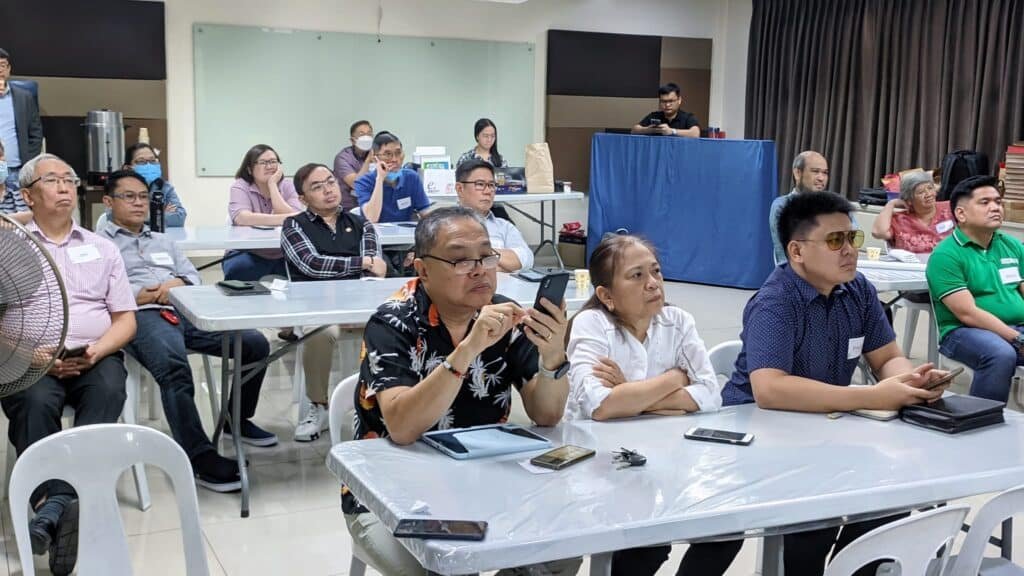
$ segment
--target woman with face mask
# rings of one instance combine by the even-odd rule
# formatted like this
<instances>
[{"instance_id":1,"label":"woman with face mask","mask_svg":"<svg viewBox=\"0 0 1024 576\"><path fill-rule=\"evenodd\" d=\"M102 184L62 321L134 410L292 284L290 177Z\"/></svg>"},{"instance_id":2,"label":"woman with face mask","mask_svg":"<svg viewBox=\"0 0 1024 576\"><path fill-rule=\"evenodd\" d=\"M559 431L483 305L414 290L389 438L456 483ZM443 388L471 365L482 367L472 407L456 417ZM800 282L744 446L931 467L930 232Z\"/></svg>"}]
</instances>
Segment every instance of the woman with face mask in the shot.
<instances>
[{"instance_id":1,"label":"woman with face mask","mask_svg":"<svg viewBox=\"0 0 1024 576\"><path fill-rule=\"evenodd\" d=\"M184 226L187 213L172 185L165 180L156 150L149 143L139 142L126 149L124 168L134 171L144 178L150 189L150 195L159 189L163 194L164 220L165 227L180 227Z\"/></svg>"},{"instance_id":2,"label":"woman with face mask","mask_svg":"<svg viewBox=\"0 0 1024 576\"><path fill-rule=\"evenodd\" d=\"M358 178L370 171L375 162L375 156L372 148L373 140L373 128L368 120L359 120L350 126L350 139L351 145L344 148L334 157L333 173L339 185L341 192L342 206L346 212L354 208L358 205L354 192L355 183Z\"/></svg>"}]
</instances>

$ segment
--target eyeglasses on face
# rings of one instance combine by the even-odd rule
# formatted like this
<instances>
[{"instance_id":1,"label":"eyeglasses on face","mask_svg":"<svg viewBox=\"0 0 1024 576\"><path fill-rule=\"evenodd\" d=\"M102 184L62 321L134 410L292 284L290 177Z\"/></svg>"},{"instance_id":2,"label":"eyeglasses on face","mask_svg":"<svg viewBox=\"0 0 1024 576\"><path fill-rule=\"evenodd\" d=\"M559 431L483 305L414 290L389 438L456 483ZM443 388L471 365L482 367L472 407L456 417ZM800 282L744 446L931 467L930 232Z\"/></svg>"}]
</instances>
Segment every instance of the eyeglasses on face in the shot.
<instances>
[{"instance_id":1,"label":"eyeglasses on face","mask_svg":"<svg viewBox=\"0 0 1024 576\"><path fill-rule=\"evenodd\" d=\"M76 177L68 175L59 176L54 174L46 174L28 183L27 188L30 188L37 183L41 183L46 188L55 188L62 184L76 188L80 185L80 179Z\"/></svg>"},{"instance_id":2,"label":"eyeglasses on face","mask_svg":"<svg viewBox=\"0 0 1024 576\"><path fill-rule=\"evenodd\" d=\"M473 271L477 265L481 266L484 270L489 270L497 268L500 257L499 253L493 252L489 255L477 259L467 258L459 259L453 261L427 254L420 258L437 260L443 262L452 266L456 274L461 275L467 275Z\"/></svg>"},{"instance_id":3,"label":"eyeglasses on face","mask_svg":"<svg viewBox=\"0 0 1024 576\"><path fill-rule=\"evenodd\" d=\"M863 230L854 230L852 231L839 231L828 233L823 240L809 239L803 239L797 241L810 242L823 242L832 251L838 251L843 247L844 243L849 242L854 249L858 249L863 245L865 238Z\"/></svg>"},{"instance_id":4,"label":"eyeglasses on face","mask_svg":"<svg viewBox=\"0 0 1024 576\"><path fill-rule=\"evenodd\" d=\"M396 150L391 150L383 152L377 153L376 156L384 160L389 160L401 158L403 153L401 149Z\"/></svg>"},{"instance_id":5,"label":"eyeglasses on face","mask_svg":"<svg viewBox=\"0 0 1024 576\"><path fill-rule=\"evenodd\" d=\"M114 198L124 200L129 203L133 203L137 201L148 202L149 200L149 194L145 192L139 193L129 192L127 193L114 193L110 195Z\"/></svg>"},{"instance_id":6,"label":"eyeglasses on face","mask_svg":"<svg viewBox=\"0 0 1024 576\"><path fill-rule=\"evenodd\" d=\"M318 193L322 193L330 187L331 189L337 185L337 180L332 176L324 180L311 183L309 190L311 192Z\"/></svg>"},{"instance_id":7,"label":"eyeglasses on face","mask_svg":"<svg viewBox=\"0 0 1024 576\"><path fill-rule=\"evenodd\" d=\"M159 160L155 157L144 157L133 160L132 164L136 166L147 165L154 165L159 164Z\"/></svg>"},{"instance_id":8,"label":"eyeglasses on face","mask_svg":"<svg viewBox=\"0 0 1024 576\"><path fill-rule=\"evenodd\" d=\"M267 169L274 168L281 163L278 159L266 159L262 160L258 160L255 164L262 167Z\"/></svg>"},{"instance_id":9,"label":"eyeglasses on face","mask_svg":"<svg viewBox=\"0 0 1024 576\"><path fill-rule=\"evenodd\" d=\"M475 191L479 192L483 192L485 190L492 192L496 190L496 181L477 180L475 181L459 181L465 185L472 185Z\"/></svg>"}]
</instances>

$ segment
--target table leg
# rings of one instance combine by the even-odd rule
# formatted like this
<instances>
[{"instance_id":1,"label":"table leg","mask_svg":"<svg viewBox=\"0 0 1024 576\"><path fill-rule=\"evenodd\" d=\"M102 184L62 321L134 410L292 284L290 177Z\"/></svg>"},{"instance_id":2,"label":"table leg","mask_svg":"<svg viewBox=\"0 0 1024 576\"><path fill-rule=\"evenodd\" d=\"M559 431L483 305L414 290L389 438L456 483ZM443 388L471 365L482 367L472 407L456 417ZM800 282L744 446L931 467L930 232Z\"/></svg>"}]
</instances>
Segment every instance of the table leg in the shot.
<instances>
[{"instance_id":1,"label":"table leg","mask_svg":"<svg viewBox=\"0 0 1024 576\"><path fill-rule=\"evenodd\" d=\"M219 446L219 442L225 421L228 415L231 382L230 361L231 356L230 339L230 333L226 332L222 334L221 350L220 407L219 411L216 416L215 427L212 442L215 447Z\"/></svg>"},{"instance_id":2,"label":"table leg","mask_svg":"<svg viewBox=\"0 0 1024 576\"><path fill-rule=\"evenodd\" d=\"M779 576L784 574L782 563L783 551L783 535L764 536L764 541L762 561L762 572L763 576Z\"/></svg>"},{"instance_id":3,"label":"table leg","mask_svg":"<svg viewBox=\"0 0 1024 576\"><path fill-rule=\"evenodd\" d=\"M241 394L243 361L242 356L242 338L240 333L235 335L234 344L234 353L231 396L232 402L231 420L232 436L236 454L241 483L241 517L245 518L249 516L249 484L248 473L241 438Z\"/></svg>"},{"instance_id":4,"label":"table leg","mask_svg":"<svg viewBox=\"0 0 1024 576\"><path fill-rule=\"evenodd\" d=\"M1001 556L1005 559L1012 561L1012 541L1013 537L1012 518L1004 520L1001 527Z\"/></svg>"},{"instance_id":5,"label":"table leg","mask_svg":"<svg viewBox=\"0 0 1024 576\"><path fill-rule=\"evenodd\" d=\"M558 230L556 229L557 225L556 205L556 201L551 201L551 237L552 243L555 245L556 253L557 251Z\"/></svg>"},{"instance_id":6,"label":"table leg","mask_svg":"<svg viewBox=\"0 0 1024 576\"><path fill-rule=\"evenodd\" d=\"M590 576L610 576L611 574L612 559L613 553L611 552L605 552L607 553L593 554L590 558Z\"/></svg>"}]
</instances>

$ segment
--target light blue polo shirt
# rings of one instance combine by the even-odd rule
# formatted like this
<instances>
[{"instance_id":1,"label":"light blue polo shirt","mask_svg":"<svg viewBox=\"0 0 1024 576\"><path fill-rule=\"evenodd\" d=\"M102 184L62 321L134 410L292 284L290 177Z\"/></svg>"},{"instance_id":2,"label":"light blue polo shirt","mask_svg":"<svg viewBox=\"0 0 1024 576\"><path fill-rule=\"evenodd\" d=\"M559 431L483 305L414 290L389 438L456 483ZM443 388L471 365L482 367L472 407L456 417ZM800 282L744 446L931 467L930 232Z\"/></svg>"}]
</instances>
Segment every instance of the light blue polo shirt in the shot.
<instances>
[{"instance_id":1,"label":"light blue polo shirt","mask_svg":"<svg viewBox=\"0 0 1024 576\"><path fill-rule=\"evenodd\" d=\"M0 140L3 144L6 161L10 167L19 167L23 164L20 155L20 150L18 145L17 130L15 119L14 102L12 87L8 86L6 94L0 95Z\"/></svg>"},{"instance_id":2,"label":"light blue polo shirt","mask_svg":"<svg viewBox=\"0 0 1024 576\"><path fill-rule=\"evenodd\" d=\"M424 190L422 181L417 172L409 169L401 169L397 184L393 187L385 182L383 189L383 198L379 222L404 222L413 220L416 213L423 211L430 207L431 203ZM359 206L363 207L371 198L378 173L374 171L363 175L355 181L355 193Z\"/></svg>"}]
</instances>

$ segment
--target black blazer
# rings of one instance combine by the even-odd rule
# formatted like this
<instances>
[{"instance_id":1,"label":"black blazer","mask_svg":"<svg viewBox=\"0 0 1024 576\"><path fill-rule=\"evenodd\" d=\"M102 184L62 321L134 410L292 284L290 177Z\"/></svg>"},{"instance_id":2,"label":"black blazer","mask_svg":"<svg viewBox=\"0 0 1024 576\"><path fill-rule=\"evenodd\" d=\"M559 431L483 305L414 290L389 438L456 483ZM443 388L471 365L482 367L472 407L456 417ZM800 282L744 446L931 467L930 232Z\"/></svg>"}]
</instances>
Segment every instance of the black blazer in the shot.
<instances>
[{"instance_id":1,"label":"black blazer","mask_svg":"<svg viewBox=\"0 0 1024 576\"><path fill-rule=\"evenodd\" d=\"M40 154L42 150L43 132L37 103L31 92L23 88L9 84L12 95L19 151L22 164Z\"/></svg>"}]
</instances>

